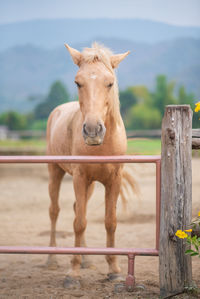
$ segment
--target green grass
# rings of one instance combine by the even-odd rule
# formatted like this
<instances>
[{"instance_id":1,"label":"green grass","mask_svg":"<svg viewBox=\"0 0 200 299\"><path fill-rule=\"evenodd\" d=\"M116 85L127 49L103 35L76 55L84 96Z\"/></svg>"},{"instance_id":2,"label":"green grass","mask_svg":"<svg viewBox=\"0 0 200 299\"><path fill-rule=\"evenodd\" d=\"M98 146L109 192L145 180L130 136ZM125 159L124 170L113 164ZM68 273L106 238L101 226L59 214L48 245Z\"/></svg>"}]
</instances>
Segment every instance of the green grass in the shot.
<instances>
[{"instance_id":1,"label":"green grass","mask_svg":"<svg viewBox=\"0 0 200 299\"><path fill-rule=\"evenodd\" d=\"M161 152L161 140L159 139L129 139L128 142L128 148L127 153L130 154L151 155L159 155Z\"/></svg>"},{"instance_id":2,"label":"green grass","mask_svg":"<svg viewBox=\"0 0 200 299\"><path fill-rule=\"evenodd\" d=\"M0 147L5 148L23 148L27 147L40 149L45 148L46 144L45 140L29 139L11 140L7 139L9 140L0 140Z\"/></svg>"},{"instance_id":3,"label":"green grass","mask_svg":"<svg viewBox=\"0 0 200 299\"><path fill-rule=\"evenodd\" d=\"M161 150L161 143L160 139L142 139L136 138L138 139L129 139L128 142L128 148L127 153L130 154L151 155L153 155L160 154ZM33 150L41 150L41 151L45 150L46 144L45 140L31 139L26 139L24 140L6 140L0 141L0 148L5 149L18 149L23 151L23 147L25 149L29 148Z\"/></svg>"}]
</instances>

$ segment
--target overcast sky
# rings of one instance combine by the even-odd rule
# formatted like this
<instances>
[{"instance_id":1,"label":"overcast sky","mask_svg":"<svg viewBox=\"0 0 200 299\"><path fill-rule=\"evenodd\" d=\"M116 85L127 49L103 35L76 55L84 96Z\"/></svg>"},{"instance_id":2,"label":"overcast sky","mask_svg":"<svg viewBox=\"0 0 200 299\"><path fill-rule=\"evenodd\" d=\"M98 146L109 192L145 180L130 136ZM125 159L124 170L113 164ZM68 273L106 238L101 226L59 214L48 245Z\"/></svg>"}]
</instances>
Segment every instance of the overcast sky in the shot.
<instances>
[{"instance_id":1,"label":"overcast sky","mask_svg":"<svg viewBox=\"0 0 200 299\"><path fill-rule=\"evenodd\" d=\"M138 18L154 20L179 25L200 26L200 0L0 0L0 23L7 23L34 19L61 18L104 18L102 17L111 18Z\"/></svg>"}]
</instances>

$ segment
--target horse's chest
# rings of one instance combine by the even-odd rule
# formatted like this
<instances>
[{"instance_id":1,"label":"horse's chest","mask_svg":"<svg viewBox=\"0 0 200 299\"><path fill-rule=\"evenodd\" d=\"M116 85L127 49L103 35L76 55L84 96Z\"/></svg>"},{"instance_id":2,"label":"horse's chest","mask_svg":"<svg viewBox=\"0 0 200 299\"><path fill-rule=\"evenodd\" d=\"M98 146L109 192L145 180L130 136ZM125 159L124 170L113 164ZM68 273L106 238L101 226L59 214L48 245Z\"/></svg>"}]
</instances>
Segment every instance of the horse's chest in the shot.
<instances>
[{"instance_id":1,"label":"horse's chest","mask_svg":"<svg viewBox=\"0 0 200 299\"><path fill-rule=\"evenodd\" d=\"M119 174L120 169L121 171L122 166L118 164L101 164L83 165L83 164L79 166L79 170L78 171L81 176L85 176L89 181L98 181L104 184L110 179Z\"/></svg>"}]
</instances>

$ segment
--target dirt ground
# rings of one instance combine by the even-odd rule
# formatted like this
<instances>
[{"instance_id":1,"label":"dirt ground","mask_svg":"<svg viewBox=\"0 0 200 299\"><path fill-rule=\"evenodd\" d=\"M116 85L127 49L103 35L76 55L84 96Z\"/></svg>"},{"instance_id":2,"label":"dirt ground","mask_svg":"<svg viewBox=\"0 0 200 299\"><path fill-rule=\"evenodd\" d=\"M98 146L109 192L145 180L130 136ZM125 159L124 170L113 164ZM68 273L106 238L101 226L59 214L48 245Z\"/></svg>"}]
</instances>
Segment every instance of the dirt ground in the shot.
<instances>
[{"instance_id":1,"label":"dirt ground","mask_svg":"<svg viewBox=\"0 0 200 299\"><path fill-rule=\"evenodd\" d=\"M47 255L0 255L0 299L9 298L46 298L50 299L61 298L146 298L159 298L158 257L136 257L135 273L136 277L136 287L133 293L126 292L122 283L110 282L107 278L107 264L103 256L92 256L90 258L97 269L81 269L80 283L69 289L63 287L63 282L70 265L71 256L58 256L59 268L52 270L48 269L46 265ZM49 200L47 190L48 186L48 177L46 165L27 165L0 165L0 245L45 246L49 245L49 231L50 223L48 214ZM141 194L139 199L130 193L128 197L128 208L126 213L123 212L120 198L118 205L118 225L116 235L116 247L129 247L154 248L155 240L155 166L150 164L136 164L132 166L127 166L139 183ZM88 223L86 237L88 247L105 247L104 210L104 187L97 183L94 193L88 205ZM71 178L66 176L61 187L60 202L61 209L57 227L57 245L73 247L73 208L74 196ZM193 216L197 215L200 208L200 178L199 174L200 164L200 159L193 159ZM200 288L200 259L193 257L193 278L196 285ZM124 280L127 272L127 257L119 257L119 263L122 269L122 276ZM176 298L194 298L190 293Z\"/></svg>"}]
</instances>

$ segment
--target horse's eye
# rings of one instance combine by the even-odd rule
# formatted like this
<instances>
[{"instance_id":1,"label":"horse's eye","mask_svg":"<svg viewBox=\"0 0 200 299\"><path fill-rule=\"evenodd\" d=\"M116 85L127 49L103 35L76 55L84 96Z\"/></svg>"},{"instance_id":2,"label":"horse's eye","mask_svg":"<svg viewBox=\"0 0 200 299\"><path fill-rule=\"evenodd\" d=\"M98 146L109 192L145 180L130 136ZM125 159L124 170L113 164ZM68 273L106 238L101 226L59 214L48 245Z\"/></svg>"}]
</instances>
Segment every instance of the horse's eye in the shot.
<instances>
[{"instance_id":1,"label":"horse's eye","mask_svg":"<svg viewBox=\"0 0 200 299\"><path fill-rule=\"evenodd\" d=\"M109 88L111 88L113 85L113 83L111 83L106 86Z\"/></svg>"},{"instance_id":2,"label":"horse's eye","mask_svg":"<svg viewBox=\"0 0 200 299\"><path fill-rule=\"evenodd\" d=\"M79 89L80 88L83 86L81 84L76 81L75 80L75 83Z\"/></svg>"}]
</instances>

